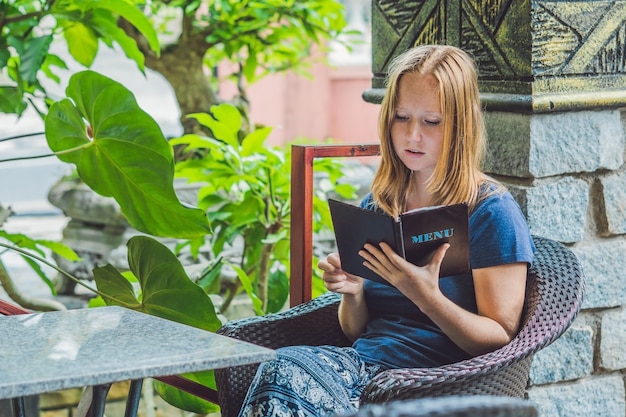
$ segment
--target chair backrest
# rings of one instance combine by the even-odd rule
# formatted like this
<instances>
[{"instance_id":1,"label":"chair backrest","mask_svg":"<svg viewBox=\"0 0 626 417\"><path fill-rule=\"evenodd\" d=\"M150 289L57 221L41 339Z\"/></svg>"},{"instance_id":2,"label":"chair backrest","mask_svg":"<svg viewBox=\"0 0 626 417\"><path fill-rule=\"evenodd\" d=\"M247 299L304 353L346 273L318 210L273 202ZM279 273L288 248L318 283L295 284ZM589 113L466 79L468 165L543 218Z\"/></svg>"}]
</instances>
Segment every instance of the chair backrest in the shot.
<instances>
[{"instance_id":1,"label":"chair backrest","mask_svg":"<svg viewBox=\"0 0 626 417\"><path fill-rule=\"evenodd\" d=\"M313 212L313 164L315 158L336 157L363 157L379 155L379 144L364 144L360 145L340 144L341 145L292 145L291 189L290 258L290 305L294 306L310 300L312 295L312 278L313 230L312 226Z\"/></svg>"}]
</instances>

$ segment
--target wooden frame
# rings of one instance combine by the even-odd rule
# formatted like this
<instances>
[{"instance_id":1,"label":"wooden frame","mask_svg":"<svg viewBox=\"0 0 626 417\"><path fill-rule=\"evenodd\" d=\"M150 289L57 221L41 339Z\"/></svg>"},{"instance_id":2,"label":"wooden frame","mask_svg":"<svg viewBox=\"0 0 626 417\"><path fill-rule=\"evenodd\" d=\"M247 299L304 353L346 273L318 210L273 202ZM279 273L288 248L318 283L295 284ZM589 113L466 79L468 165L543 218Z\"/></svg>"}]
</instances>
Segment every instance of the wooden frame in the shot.
<instances>
[{"instance_id":1,"label":"wooden frame","mask_svg":"<svg viewBox=\"0 0 626 417\"><path fill-rule=\"evenodd\" d=\"M379 155L380 149L379 144L336 144L332 145L292 145L291 152L292 157L291 176L291 182L290 265L291 269L290 280L290 306L295 306L311 299L312 293L312 257L313 247L312 243L313 233L312 225L313 213L313 164L315 158L338 157L363 157Z\"/></svg>"}]
</instances>

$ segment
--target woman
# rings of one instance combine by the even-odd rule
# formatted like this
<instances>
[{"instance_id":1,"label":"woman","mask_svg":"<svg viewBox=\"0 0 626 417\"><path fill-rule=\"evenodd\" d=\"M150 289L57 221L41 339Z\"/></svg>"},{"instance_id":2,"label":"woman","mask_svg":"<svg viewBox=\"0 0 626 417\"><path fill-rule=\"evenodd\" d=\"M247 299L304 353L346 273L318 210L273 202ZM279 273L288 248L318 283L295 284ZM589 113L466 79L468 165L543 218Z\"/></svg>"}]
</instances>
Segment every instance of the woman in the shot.
<instances>
[{"instance_id":1,"label":"woman","mask_svg":"<svg viewBox=\"0 0 626 417\"><path fill-rule=\"evenodd\" d=\"M343 272L338 254L332 254L319 263L326 289L342 294L338 315L342 330L353 343L350 348L298 346L279 349L277 359L261 365L247 395L241 415L327 416L355 412L363 388L374 375L384 369L437 366L458 361L496 349L508 343L517 333L524 300L527 269L533 258L534 246L520 208L503 186L479 171L486 141L474 62L466 53L452 46L418 46L397 57L390 66L386 94L383 100L379 120L381 161L374 178L370 193L360 205L365 208L383 211L393 216L421 207L467 202L470 209L470 274L439 278L439 268L449 244L442 244L429 264L421 267L410 264L384 244L366 245L360 253L366 266L388 281L391 286L371 281Z\"/></svg>"}]
</instances>

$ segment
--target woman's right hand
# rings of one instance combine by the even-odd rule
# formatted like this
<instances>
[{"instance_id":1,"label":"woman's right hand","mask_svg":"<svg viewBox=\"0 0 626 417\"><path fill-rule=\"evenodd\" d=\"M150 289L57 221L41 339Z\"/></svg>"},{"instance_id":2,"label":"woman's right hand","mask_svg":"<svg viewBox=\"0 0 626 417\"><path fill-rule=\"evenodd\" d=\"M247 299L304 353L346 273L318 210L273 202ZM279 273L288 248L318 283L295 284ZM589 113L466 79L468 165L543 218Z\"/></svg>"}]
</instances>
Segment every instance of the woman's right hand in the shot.
<instances>
[{"instance_id":1,"label":"woman's right hand","mask_svg":"<svg viewBox=\"0 0 626 417\"><path fill-rule=\"evenodd\" d=\"M318 267L323 271L322 279L323 279L325 287L330 291L342 294L348 294L355 295L362 292L363 288L363 278L347 273L341 269L341 262L338 253L332 253L327 256L326 260L322 260L318 263Z\"/></svg>"},{"instance_id":2,"label":"woman's right hand","mask_svg":"<svg viewBox=\"0 0 626 417\"><path fill-rule=\"evenodd\" d=\"M341 301L338 310L338 315L339 323L344 333L350 340L354 341L363 331L367 322L369 315L364 298L363 284L364 280L363 278L350 274L342 270L339 255L336 253L330 253L326 259L319 262L318 266L323 272L322 277L326 288L330 291L342 294Z\"/></svg>"}]
</instances>

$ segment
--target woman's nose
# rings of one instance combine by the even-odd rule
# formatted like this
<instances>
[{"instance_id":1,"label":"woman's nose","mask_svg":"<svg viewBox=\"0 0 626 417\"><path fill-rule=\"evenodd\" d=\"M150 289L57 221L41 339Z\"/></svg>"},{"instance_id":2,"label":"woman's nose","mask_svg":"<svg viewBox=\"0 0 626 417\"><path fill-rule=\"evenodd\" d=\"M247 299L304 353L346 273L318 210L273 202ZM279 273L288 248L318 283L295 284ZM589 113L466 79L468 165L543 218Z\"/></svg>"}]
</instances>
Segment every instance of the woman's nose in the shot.
<instances>
[{"instance_id":1,"label":"woman's nose","mask_svg":"<svg viewBox=\"0 0 626 417\"><path fill-rule=\"evenodd\" d=\"M416 140L419 141L421 140L421 132L420 128L419 123L413 122L409 124L409 132L408 132L410 139Z\"/></svg>"}]
</instances>

